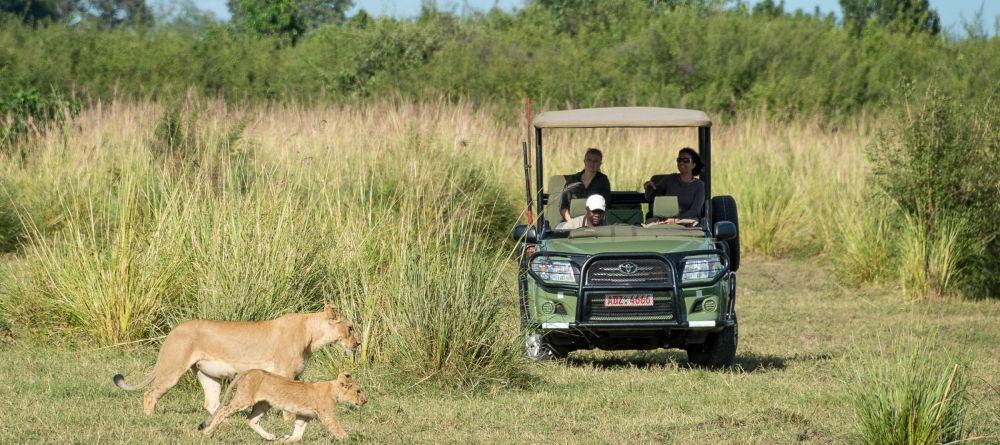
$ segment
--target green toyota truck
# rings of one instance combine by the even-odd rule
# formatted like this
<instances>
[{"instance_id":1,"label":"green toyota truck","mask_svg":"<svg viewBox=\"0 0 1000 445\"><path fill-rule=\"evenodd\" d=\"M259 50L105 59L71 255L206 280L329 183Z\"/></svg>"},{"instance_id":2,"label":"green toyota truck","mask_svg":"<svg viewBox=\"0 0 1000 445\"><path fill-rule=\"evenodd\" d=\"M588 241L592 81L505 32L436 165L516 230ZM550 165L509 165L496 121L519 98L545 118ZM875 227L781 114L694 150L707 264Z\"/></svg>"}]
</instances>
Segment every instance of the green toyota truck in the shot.
<instances>
[{"instance_id":1,"label":"green toyota truck","mask_svg":"<svg viewBox=\"0 0 1000 445\"><path fill-rule=\"evenodd\" d=\"M625 107L552 111L539 114L533 121L534 166L528 155L528 143L523 148L530 224L516 225L512 235L519 244L519 301L526 356L539 361L562 357L573 350L597 348L607 350L677 348L686 350L690 364L709 367L728 367L735 359L738 337L736 306L736 273L739 266L738 220L735 200L729 196L711 196L711 121L703 111L645 107ZM647 216L670 217L677 211L677 197L659 196L648 201L645 192L612 190L606 205L604 225L563 230L558 227L565 176L553 175L545 182L543 138L548 130L577 128L681 128L698 133L697 153L704 164L700 175L705 187L705 202L699 217L651 224ZM662 144L665 159L672 157L677 148ZM582 199L573 199L574 214L579 214ZM531 188L531 170L539 187Z\"/></svg>"}]
</instances>

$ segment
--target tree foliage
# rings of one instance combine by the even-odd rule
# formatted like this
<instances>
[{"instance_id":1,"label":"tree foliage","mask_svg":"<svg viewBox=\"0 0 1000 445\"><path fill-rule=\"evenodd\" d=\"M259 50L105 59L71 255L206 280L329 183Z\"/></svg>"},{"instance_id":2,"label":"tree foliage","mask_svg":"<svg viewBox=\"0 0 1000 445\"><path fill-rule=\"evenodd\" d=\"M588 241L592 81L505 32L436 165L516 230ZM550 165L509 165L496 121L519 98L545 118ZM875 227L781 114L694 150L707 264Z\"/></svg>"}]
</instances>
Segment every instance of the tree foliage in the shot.
<instances>
[{"instance_id":1,"label":"tree foliage","mask_svg":"<svg viewBox=\"0 0 1000 445\"><path fill-rule=\"evenodd\" d=\"M4 15L8 15L16 17L27 23L35 23L41 21L58 21L62 20L78 10L78 2L73 0L0 0L0 16Z\"/></svg>"},{"instance_id":2,"label":"tree foliage","mask_svg":"<svg viewBox=\"0 0 1000 445\"><path fill-rule=\"evenodd\" d=\"M238 29L255 35L267 37L274 37L295 43L305 30L305 25L300 14L298 1L294 0L228 0L228 5L232 15L232 20Z\"/></svg>"},{"instance_id":3,"label":"tree foliage","mask_svg":"<svg viewBox=\"0 0 1000 445\"><path fill-rule=\"evenodd\" d=\"M929 0L839 0L844 16L844 23L855 35L859 35L866 27L875 26L908 34L919 32L935 35L940 32L940 19L936 11L929 7Z\"/></svg>"},{"instance_id":4,"label":"tree foliage","mask_svg":"<svg viewBox=\"0 0 1000 445\"><path fill-rule=\"evenodd\" d=\"M144 0L86 0L82 2L82 10L86 12L90 12L99 22L103 27L112 28L121 26L144 27L151 25L153 21L153 16Z\"/></svg>"},{"instance_id":5,"label":"tree foliage","mask_svg":"<svg viewBox=\"0 0 1000 445\"><path fill-rule=\"evenodd\" d=\"M59 22L94 21L104 28L112 28L124 26L137 27L145 27L152 24L153 18L152 14L144 0L0 0L0 15L14 15L26 23L36 23L42 21Z\"/></svg>"},{"instance_id":6,"label":"tree foliage","mask_svg":"<svg viewBox=\"0 0 1000 445\"><path fill-rule=\"evenodd\" d=\"M339 25L345 22L346 18L346 11L355 5L352 0L298 0L299 8L299 14L306 29L314 29L326 25Z\"/></svg>"}]
</instances>

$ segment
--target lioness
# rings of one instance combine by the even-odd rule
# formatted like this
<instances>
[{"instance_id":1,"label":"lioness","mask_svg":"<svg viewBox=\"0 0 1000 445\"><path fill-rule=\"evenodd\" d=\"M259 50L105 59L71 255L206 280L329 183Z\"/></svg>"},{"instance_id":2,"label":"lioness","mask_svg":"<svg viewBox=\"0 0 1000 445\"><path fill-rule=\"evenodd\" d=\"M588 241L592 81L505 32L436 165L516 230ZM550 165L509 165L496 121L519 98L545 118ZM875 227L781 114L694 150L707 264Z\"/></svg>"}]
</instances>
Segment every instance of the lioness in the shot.
<instances>
[{"instance_id":1,"label":"lioness","mask_svg":"<svg viewBox=\"0 0 1000 445\"><path fill-rule=\"evenodd\" d=\"M120 373L113 377L114 383L122 389L135 390L154 383L144 396L144 410L147 415L152 414L156 403L168 390L174 386L188 369L193 369L205 392L205 409L214 414L218 407L222 379L250 369L262 369L289 378L295 378L302 372L308 359L314 351L334 341L350 352L360 345L352 324L334 305L326 305L324 311L304 314L288 314L273 320L253 322L194 320L180 324L168 334L159 352L152 374L139 384L127 385Z\"/></svg>"},{"instance_id":2,"label":"lioness","mask_svg":"<svg viewBox=\"0 0 1000 445\"><path fill-rule=\"evenodd\" d=\"M296 442L302 438L306 425L310 419L318 418L337 439L344 439L348 435L336 418L336 402L350 403L360 407L366 403L366 395L348 373L341 373L336 381L309 383L296 381L261 370L254 369L239 374L227 389L224 399L229 400L205 422L198 426L206 436L211 436L222 422L229 416L248 407L254 406L246 421L260 436L267 440L276 440L275 436L264 429L258 422L272 405L296 416L293 433L282 437L279 442Z\"/></svg>"}]
</instances>

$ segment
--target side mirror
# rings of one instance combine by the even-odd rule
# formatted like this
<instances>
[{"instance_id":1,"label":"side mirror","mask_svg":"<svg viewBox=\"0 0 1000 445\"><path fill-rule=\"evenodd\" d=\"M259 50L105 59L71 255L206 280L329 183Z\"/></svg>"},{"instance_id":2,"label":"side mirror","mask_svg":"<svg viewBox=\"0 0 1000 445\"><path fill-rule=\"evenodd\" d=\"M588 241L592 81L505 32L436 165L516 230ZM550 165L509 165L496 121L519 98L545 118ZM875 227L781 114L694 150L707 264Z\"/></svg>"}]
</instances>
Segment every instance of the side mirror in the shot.
<instances>
[{"instance_id":1,"label":"side mirror","mask_svg":"<svg viewBox=\"0 0 1000 445\"><path fill-rule=\"evenodd\" d=\"M519 224L514 227L512 231L512 238L517 241L521 241L533 244L538 242L535 225Z\"/></svg>"},{"instance_id":2,"label":"side mirror","mask_svg":"<svg viewBox=\"0 0 1000 445\"><path fill-rule=\"evenodd\" d=\"M738 233L736 225L729 221L719 221L715 223L715 237L717 240L724 241L735 239L738 235Z\"/></svg>"}]
</instances>

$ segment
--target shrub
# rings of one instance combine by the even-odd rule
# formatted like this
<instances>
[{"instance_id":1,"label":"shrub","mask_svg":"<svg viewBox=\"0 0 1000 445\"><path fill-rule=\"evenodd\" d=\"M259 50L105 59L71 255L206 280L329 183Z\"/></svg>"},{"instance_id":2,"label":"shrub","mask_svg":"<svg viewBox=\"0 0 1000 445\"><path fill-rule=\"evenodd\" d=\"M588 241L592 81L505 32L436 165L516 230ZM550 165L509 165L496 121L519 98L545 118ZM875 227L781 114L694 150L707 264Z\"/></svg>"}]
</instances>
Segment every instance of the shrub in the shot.
<instances>
[{"instance_id":1,"label":"shrub","mask_svg":"<svg viewBox=\"0 0 1000 445\"><path fill-rule=\"evenodd\" d=\"M80 102L64 100L61 95L54 92L44 95L36 89L30 87L16 90L6 97L0 97L0 151L9 153L20 147L22 162L27 155L26 148L20 145L28 138L40 136L50 123L60 124L80 111Z\"/></svg>"},{"instance_id":2,"label":"shrub","mask_svg":"<svg viewBox=\"0 0 1000 445\"><path fill-rule=\"evenodd\" d=\"M891 198L908 218L909 224L905 241L902 280L911 289L926 289L933 294L944 294L952 284L972 296L1000 296L1000 278L994 272L1000 268L1000 257L995 255L1000 246L1000 219L994 218L1000 199L1000 108L995 99L979 104L962 104L947 95L931 91L917 110L902 116L900 127L883 133L879 141L867 151L873 166L873 182Z\"/></svg>"}]
</instances>

